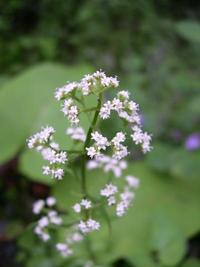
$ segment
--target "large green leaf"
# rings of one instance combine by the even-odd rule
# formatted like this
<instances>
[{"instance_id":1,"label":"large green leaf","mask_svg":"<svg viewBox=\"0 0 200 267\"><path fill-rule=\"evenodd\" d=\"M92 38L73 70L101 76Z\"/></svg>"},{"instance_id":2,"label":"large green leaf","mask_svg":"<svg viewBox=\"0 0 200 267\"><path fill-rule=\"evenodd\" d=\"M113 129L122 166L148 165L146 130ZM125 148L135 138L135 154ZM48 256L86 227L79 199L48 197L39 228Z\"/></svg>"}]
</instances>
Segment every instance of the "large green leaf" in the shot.
<instances>
[{"instance_id":1,"label":"large green leaf","mask_svg":"<svg viewBox=\"0 0 200 267\"><path fill-rule=\"evenodd\" d=\"M181 21L177 23L176 24L176 29L179 34L184 38L189 41L194 42L200 42L200 23L196 21L184 20L186 21Z\"/></svg>"},{"instance_id":2,"label":"large green leaf","mask_svg":"<svg viewBox=\"0 0 200 267\"><path fill-rule=\"evenodd\" d=\"M101 219L101 231L94 233L91 237L94 242L92 243L94 251L96 251L101 262L111 262L119 258L127 258L137 266L153 266L154 261L151 253L156 249L152 242L152 236L161 236L158 238L163 238L164 246L160 240L157 241L159 245L157 248L160 252L160 261L171 266L173 262L178 262L184 254L185 244L185 239L194 234L200 229L199 203L200 199L199 193L200 187L200 182L173 178L168 176L164 177L160 174L152 172L152 170L141 163L131 165L126 172L137 176L141 179L141 185L136 194L135 202L128 212L126 216L112 221L112 235L109 237L108 227L103 217ZM58 182L53 189L53 193L59 200L60 207L69 207L80 199L80 188L77 181L74 177L67 177L60 183ZM99 171L91 171L87 173L87 183L89 186L89 193L98 196L100 187L107 182L106 175ZM165 224L159 223L159 229L153 230L152 226L156 227L156 221L160 213L164 214L163 217L167 220ZM164 232L166 227L168 227L167 235ZM140 259L140 255L143 255L143 259Z\"/></svg>"},{"instance_id":3,"label":"large green leaf","mask_svg":"<svg viewBox=\"0 0 200 267\"><path fill-rule=\"evenodd\" d=\"M199 267L200 265L200 261L194 258L190 258L192 259L188 259L183 265L180 266L183 267Z\"/></svg>"},{"instance_id":4,"label":"large green leaf","mask_svg":"<svg viewBox=\"0 0 200 267\"><path fill-rule=\"evenodd\" d=\"M158 213L155 215L154 220L152 225L151 236L151 242L152 250L156 253L159 260L164 266L173 266L179 263L186 251L186 240L181 230L181 227L174 221L165 213L161 210L158 210Z\"/></svg>"},{"instance_id":5,"label":"large green leaf","mask_svg":"<svg viewBox=\"0 0 200 267\"><path fill-rule=\"evenodd\" d=\"M188 151L182 148L178 149L172 153L171 158L170 172L174 175L178 177L187 179L194 182L196 180L200 178L200 163L199 165L200 157L200 152L198 151Z\"/></svg>"},{"instance_id":6,"label":"large green leaf","mask_svg":"<svg viewBox=\"0 0 200 267\"><path fill-rule=\"evenodd\" d=\"M66 136L63 134L68 124L66 120L59 111L60 108L58 102L57 104L54 98L54 92L55 88L61 86L68 80L77 80L84 74L90 71L90 67L84 66L66 67L62 65L46 63L32 67L23 73L4 84L0 91L0 121L1 125L0 146L0 161L1 163L9 159L16 154L19 149L25 146L26 138L43 125L52 124L58 132L57 136L62 145L66 144Z\"/></svg>"}]
</instances>

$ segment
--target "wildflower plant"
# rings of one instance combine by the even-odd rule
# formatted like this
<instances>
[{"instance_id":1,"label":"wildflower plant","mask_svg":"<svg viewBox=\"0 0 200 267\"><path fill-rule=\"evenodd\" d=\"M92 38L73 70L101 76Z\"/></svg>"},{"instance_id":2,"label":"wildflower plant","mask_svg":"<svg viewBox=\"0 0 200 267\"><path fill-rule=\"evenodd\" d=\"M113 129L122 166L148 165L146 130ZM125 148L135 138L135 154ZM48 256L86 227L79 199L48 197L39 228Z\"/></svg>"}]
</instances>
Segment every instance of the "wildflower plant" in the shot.
<instances>
[{"instance_id":1,"label":"wildflower plant","mask_svg":"<svg viewBox=\"0 0 200 267\"><path fill-rule=\"evenodd\" d=\"M129 92L124 90L118 91L113 99L104 101L104 95L106 91L119 88L119 80L115 77L108 77L103 71L98 71L92 74L86 75L78 82L71 82L55 90L55 99L61 103L61 111L71 125L66 131L67 138L73 139L75 149L77 146L81 149L63 150L58 143L54 140L55 129L50 126L43 127L40 131L29 138L27 142L29 148L34 149L39 153L47 163L43 166L42 170L43 174L57 180L67 179L69 170L80 180L81 188L81 195L77 194L76 200L70 210L66 211L66 215L73 214L76 220L72 221L66 225L63 220L63 215L65 211L56 209L56 199L50 196L45 200L40 199L35 202L33 206L33 213L40 217L34 228L35 234L45 242L49 242L49 240L55 240L55 249L64 257L69 257L73 255L75 244L84 241L91 232L100 231L103 223L99 215L104 207L109 219L109 212L116 217L121 217L126 214L127 210L133 202L135 195L135 191L139 185L139 179L131 174L126 176L122 173L128 166L126 159L130 153L126 143L129 138L137 145L141 146L142 151L145 153L151 151L151 136L142 130L138 104L131 100ZM101 121L110 119L111 113L115 113L119 119L124 122L124 129L118 132L110 139L103 135L101 131ZM105 175L101 179L105 180L102 188L100 188L98 197L87 190L87 173L94 169L101 169ZM62 241L57 242L51 232L52 226L55 232L60 226L68 229L66 236L62 237ZM90 121L90 125L87 132L84 130L81 119L83 113L87 115ZM96 106L87 108L86 99L91 96L96 98ZM78 160L80 168L75 164ZM126 133L131 131L131 134Z\"/></svg>"}]
</instances>

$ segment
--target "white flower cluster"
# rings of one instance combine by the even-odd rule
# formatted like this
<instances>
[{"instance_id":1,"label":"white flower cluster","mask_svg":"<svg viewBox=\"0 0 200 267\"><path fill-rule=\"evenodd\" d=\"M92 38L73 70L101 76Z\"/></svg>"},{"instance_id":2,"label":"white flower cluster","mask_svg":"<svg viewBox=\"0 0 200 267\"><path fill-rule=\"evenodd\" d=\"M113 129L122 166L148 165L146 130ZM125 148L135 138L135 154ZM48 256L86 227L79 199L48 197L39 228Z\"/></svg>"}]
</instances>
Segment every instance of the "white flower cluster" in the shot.
<instances>
[{"instance_id":1,"label":"white flower cluster","mask_svg":"<svg viewBox=\"0 0 200 267\"><path fill-rule=\"evenodd\" d=\"M55 94L55 98L59 101L66 98L72 94L75 90L77 90L81 91L84 96L85 94L85 96L90 94L95 90L97 86L100 86L104 88L108 88L113 87L115 88L119 86L119 82L116 77L108 77L104 72L100 71L96 71L95 73L86 75L79 81L81 82L74 82L68 83L62 87L61 88L57 88Z\"/></svg>"},{"instance_id":2,"label":"white flower cluster","mask_svg":"<svg viewBox=\"0 0 200 267\"><path fill-rule=\"evenodd\" d=\"M43 127L41 131L35 134L28 139L27 144L30 149L35 148L38 150L40 150L44 147L43 146L50 142L52 139L52 137L55 132L54 128L52 127L46 126L48 127Z\"/></svg>"},{"instance_id":3,"label":"white flower cluster","mask_svg":"<svg viewBox=\"0 0 200 267\"><path fill-rule=\"evenodd\" d=\"M85 209L89 209L92 208L92 204L90 200L84 199L82 199L80 203L76 203L73 207L73 208L76 213L80 213L81 211L81 207Z\"/></svg>"},{"instance_id":4,"label":"white flower cluster","mask_svg":"<svg viewBox=\"0 0 200 267\"><path fill-rule=\"evenodd\" d=\"M100 191L100 195L106 198L108 206L111 206L116 205L116 215L119 217L123 216L126 212L131 204L134 197L134 192L130 190L138 188L139 184L139 179L133 176L129 175L125 177L126 184L122 193L120 193L117 186L112 184L113 183L108 184L102 189Z\"/></svg>"},{"instance_id":5,"label":"white flower cluster","mask_svg":"<svg viewBox=\"0 0 200 267\"><path fill-rule=\"evenodd\" d=\"M61 109L72 125L77 125L79 122L79 113L78 107L74 102L72 98L74 97L76 91L80 91L84 97L92 93L99 87L100 87L102 91L103 89L113 87L118 87L119 83L119 82L116 77L110 77L106 76L104 72L100 71L98 71L90 75L86 75L79 81L81 82L72 82L67 84L60 88L56 88L55 96L56 100L61 101L59 100L64 100L64 102Z\"/></svg>"},{"instance_id":6,"label":"white flower cluster","mask_svg":"<svg viewBox=\"0 0 200 267\"><path fill-rule=\"evenodd\" d=\"M83 240L83 236L80 232L76 231L78 230L78 227L74 227L74 229L72 229L72 231L67 237L65 241L65 242L56 244L56 248L60 253L63 257L67 257L72 255L73 253L72 245L76 243L81 242Z\"/></svg>"},{"instance_id":7,"label":"white flower cluster","mask_svg":"<svg viewBox=\"0 0 200 267\"><path fill-rule=\"evenodd\" d=\"M95 132L91 134L91 139L94 140L94 145L88 148L86 148L87 152L87 155L91 158L97 157L101 155L100 154L101 150L106 150L106 148L111 144L108 141L108 139L96 131Z\"/></svg>"},{"instance_id":8,"label":"white flower cluster","mask_svg":"<svg viewBox=\"0 0 200 267\"><path fill-rule=\"evenodd\" d=\"M125 135L123 132L118 132L115 137L111 140L111 144L113 145L113 152L114 150L113 158L118 159L116 160L120 160L128 155L129 153L126 146L122 145L121 143L122 143L126 140Z\"/></svg>"},{"instance_id":9,"label":"white flower cluster","mask_svg":"<svg viewBox=\"0 0 200 267\"><path fill-rule=\"evenodd\" d=\"M135 143L136 144L141 144L144 153L149 152L151 149L150 143L151 141L151 136L147 134L148 133L142 131L141 126L141 121L139 113L139 106L133 101L129 101L129 92L127 91L121 91L116 95L118 96L111 101L109 100L101 107L100 112L100 117L103 119L108 119L110 116L112 111L116 111L119 117L123 119L127 122L128 122L133 132L134 133L130 135ZM123 147L124 151L124 154L126 154L126 151Z\"/></svg>"},{"instance_id":10,"label":"white flower cluster","mask_svg":"<svg viewBox=\"0 0 200 267\"><path fill-rule=\"evenodd\" d=\"M78 108L74 103L73 99L71 98L64 100L64 102L62 106L62 109L61 110L71 123L73 125L77 125L79 122L79 116L78 118L79 113Z\"/></svg>"},{"instance_id":11,"label":"white flower cluster","mask_svg":"<svg viewBox=\"0 0 200 267\"><path fill-rule=\"evenodd\" d=\"M118 160L120 160L128 155L129 153L126 146L122 145L122 142L124 142L126 138L125 139L125 134L121 132L118 132L115 136L111 141L112 142L108 142L108 139L96 131L97 132L92 133L91 135L91 139L93 139L95 141L93 146L89 147L86 148L87 154L90 158L94 158L98 160L98 158L102 158L103 156L103 154L99 153L103 150L105 150L110 146L111 146L113 150L113 153L112 158Z\"/></svg>"},{"instance_id":12,"label":"white flower cluster","mask_svg":"<svg viewBox=\"0 0 200 267\"><path fill-rule=\"evenodd\" d=\"M82 219L78 225L79 230L84 234L87 234L94 231L99 230L100 226L100 223L99 222L95 220L90 218L91 219L86 220L88 221L82 221Z\"/></svg>"},{"instance_id":13,"label":"white flower cluster","mask_svg":"<svg viewBox=\"0 0 200 267\"><path fill-rule=\"evenodd\" d=\"M81 220L77 226L81 233L86 234L96 230L99 230L100 226L100 223L95 220L91 218L89 218L89 219L85 221ZM81 203L76 203L73 207L73 208L76 213L79 213L83 210L81 209L88 210L92 208L92 202L90 200L86 199L83 199L79 202Z\"/></svg>"},{"instance_id":14,"label":"white flower cluster","mask_svg":"<svg viewBox=\"0 0 200 267\"><path fill-rule=\"evenodd\" d=\"M107 184L100 192L100 196L101 195L107 198L108 206L114 205L116 203L116 199L114 195L118 192L118 190L117 186L114 185L110 183L111 184Z\"/></svg>"},{"instance_id":15,"label":"white flower cluster","mask_svg":"<svg viewBox=\"0 0 200 267\"><path fill-rule=\"evenodd\" d=\"M102 168L105 171L103 172L107 172L112 171L115 176L115 177L119 177L122 175L122 171L127 168L127 162L123 160L118 160L113 158L109 156L103 155L101 155L101 157L96 158L92 160L89 160L87 164L87 168L90 169Z\"/></svg>"},{"instance_id":16,"label":"white flower cluster","mask_svg":"<svg viewBox=\"0 0 200 267\"><path fill-rule=\"evenodd\" d=\"M51 127L47 126L47 127L42 128L42 130L34 135L28 139L28 147L32 149L34 148L41 153L43 159L48 161L50 165L43 166L43 174L45 175L49 175L59 180L63 178L64 174L64 173L63 165L66 163L67 159L67 154L65 151L61 151L59 150L59 146L57 143L53 142L53 135L56 131Z\"/></svg>"},{"instance_id":17,"label":"white flower cluster","mask_svg":"<svg viewBox=\"0 0 200 267\"><path fill-rule=\"evenodd\" d=\"M57 243L56 246L56 248L60 253L63 257L67 257L73 254L73 250L70 248L68 244L64 243Z\"/></svg>"},{"instance_id":18,"label":"white flower cluster","mask_svg":"<svg viewBox=\"0 0 200 267\"><path fill-rule=\"evenodd\" d=\"M73 127L69 128L66 130L66 134L70 136L73 140L78 141L85 142L86 138L86 135L84 129L81 127L74 127L72 128Z\"/></svg>"},{"instance_id":19,"label":"white flower cluster","mask_svg":"<svg viewBox=\"0 0 200 267\"><path fill-rule=\"evenodd\" d=\"M85 181L85 165L81 166L83 196L81 200L73 205L73 216L78 217L78 221L69 223L70 230L67 236L60 242L55 245L56 249L63 257L67 257L73 254L73 245L78 242L82 241L86 234L99 230L101 226L99 221L95 218L95 209L102 205L106 205L115 212L116 216L120 217L124 215L133 201L135 195L134 190L138 188L139 184L139 179L131 175L122 176L122 172L127 168L127 162L123 159L130 154L126 145L127 141L126 139L131 138L136 145L140 145L144 153L151 151L151 136L142 130L139 112L139 106L135 102L130 100L128 91L120 91L115 98L106 102L100 107L103 92L107 89L119 87L119 82L116 77L107 77L103 71L98 71L90 75L86 75L78 82L71 82L56 90L55 95L56 100L61 101L61 110L72 125L66 130L66 134L74 140L74 145L81 145L76 142L86 142L82 145L85 151L80 150L80 154L74 160L81 158L81 164L86 164L88 169L102 168L105 173L111 172L109 176L109 182L100 190L98 198L94 199L87 191ZM41 129L42 130L28 139L28 147L40 152L44 160L48 162L47 166L43 166L43 174L51 176L59 180L63 178L64 174L64 166L68 160L67 152L60 150L59 146L53 139L55 131L53 127L48 126ZM54 208L56 201L54 197L49 197L45 200L39 200L34 203L33 208L33 213L37 215L42 213L42 217L38 221L34 231L44 242L50 239L49 228L53 226L60 225L64 226L62 219ZM102 120L109 119L113 111L130 127L131 131L130 137L123 131L119 131L110 139L102 135L100 131L96 131L97 127L98 115ZM81 112L88 112L96 110L86 138L84 130L80 125ZM84 97L92 94L98 97L98 107L85 107ZM116 184L112 182L112 173L117 178L123 179L124 184L115 185L120 181L115 178ZM79 150L71 150L69 153L79 152ZM73 168L78 166L73 164L67 164ZM86 163L86 155L91 159ZM76 175L79 176L79 171Z\"/></svg>"},{"instance_id":20,"label":"white flower cluster","mask_svg":"<svg viewBox=\"0 0 200 267\"><path fill-rule=\"evenodd\" d=\"M57 211L51 209L56 203L56 199L53 197L48 197L45 201L40 199L41 200L37 200L33 205L33 213L36 214L41 214L44 209L48 211L46 215L42 216L38 221L36 226L34 229L35 234L36 234L44 241L48 241L50 238L50 236L48 232L48 228L47 228L50 224L57 225L61 225L62 223L62 218L58 215Z\"/></svg>"}]
</instances>

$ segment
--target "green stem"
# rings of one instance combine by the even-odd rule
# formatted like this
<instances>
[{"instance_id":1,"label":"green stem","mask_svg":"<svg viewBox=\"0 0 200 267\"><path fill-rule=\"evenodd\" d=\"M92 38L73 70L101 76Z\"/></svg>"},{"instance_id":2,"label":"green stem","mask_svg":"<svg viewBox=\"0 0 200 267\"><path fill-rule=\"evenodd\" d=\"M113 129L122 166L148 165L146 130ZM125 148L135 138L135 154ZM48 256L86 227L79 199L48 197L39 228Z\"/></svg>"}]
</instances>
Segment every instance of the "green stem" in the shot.
<instances>
[{"instance_id":1,"label":"green stem","mask_svg":"<svg viewBox=\"0 0 200 267\"><path fill-rule=\"evenodd\" d=\"M100 111L102 98L102 95L100 94L98 99L98 103L96 108L96 112L95 113L90 127L87 134L86 139L84 146L82 160L81 170L82 180L81 186L82 190L82 192L85 198L88 195L86 185L86 156L85 151L87 146L88 147L91 140L91 135L92 131L94 128L97 122L98 116Z\"/></svg>"}]
</instances>

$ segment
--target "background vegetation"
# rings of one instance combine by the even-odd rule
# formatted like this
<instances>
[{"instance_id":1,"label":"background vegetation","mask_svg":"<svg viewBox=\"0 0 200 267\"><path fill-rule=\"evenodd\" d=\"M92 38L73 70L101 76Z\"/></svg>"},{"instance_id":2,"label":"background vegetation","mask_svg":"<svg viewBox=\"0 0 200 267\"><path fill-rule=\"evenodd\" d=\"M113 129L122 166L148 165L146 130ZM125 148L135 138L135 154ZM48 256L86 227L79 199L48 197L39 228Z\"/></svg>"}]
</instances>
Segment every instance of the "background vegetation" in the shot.
<instances>
[{"instance_id":1,"label":"background vegetation","mask_svg":"<svg viewBox=\"0 0 200 267\"><path fill-rule=\"evenodd\" d=\"M113 242L109 252L104 249L99 257L104 266L165 267L200 267L200 214L199 210L200 196L200 61L200 1L146 0L93 0L89 1L59 0L28 0L0 0L0 126L0 186L1 190L0 201L1 205L0 238L0 266L47 267L82 266L81 262L76 264L60 260L57 255L33 236L30 229L27 225L34 220L30 210L34 199L43 198L51 194L58 197L60 207L70 202L70 189L73 185L70 179L61 183L55 183L41 175L40 167L42 163L38 157L26 149L26 138L41 126L48 123L59 129L58 137L65 146L67 141L61 137L66 125L53 98L54 89L69 80L79 79L83 74L100 68L111 74L117 74L125 88L129 88L133 96L142 106L144 126L153 134L154 150L144 159L133 146L131 158L130 170L141 179L141 187L137 193L135 204L125 219L114 222L113 229ZM102 125L108 136L112 127L113 131L119 127L113 118L112 125ZM104 247L103 239L99 236L94 236L97 251ZM85 258L83 249L80 257Z\"/></svg>"}]
</instances>

